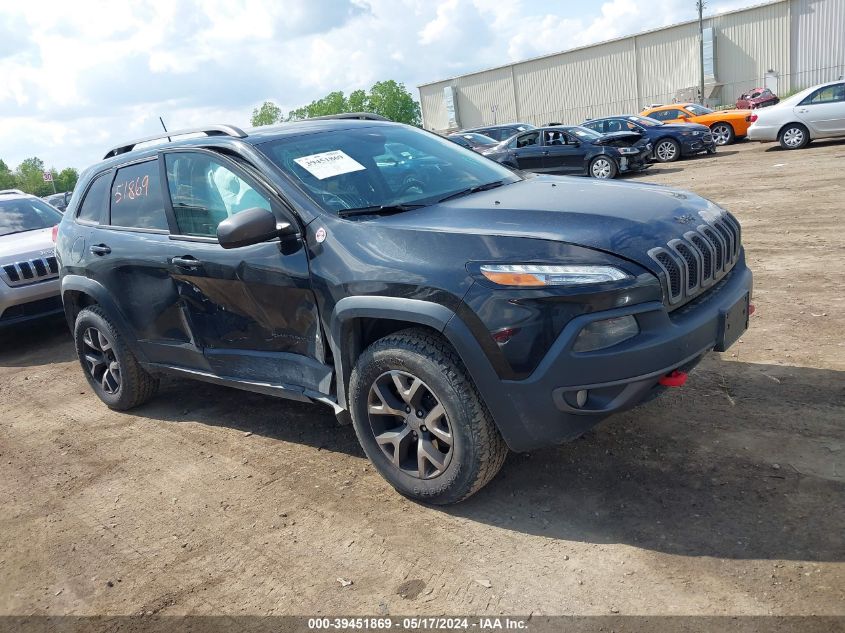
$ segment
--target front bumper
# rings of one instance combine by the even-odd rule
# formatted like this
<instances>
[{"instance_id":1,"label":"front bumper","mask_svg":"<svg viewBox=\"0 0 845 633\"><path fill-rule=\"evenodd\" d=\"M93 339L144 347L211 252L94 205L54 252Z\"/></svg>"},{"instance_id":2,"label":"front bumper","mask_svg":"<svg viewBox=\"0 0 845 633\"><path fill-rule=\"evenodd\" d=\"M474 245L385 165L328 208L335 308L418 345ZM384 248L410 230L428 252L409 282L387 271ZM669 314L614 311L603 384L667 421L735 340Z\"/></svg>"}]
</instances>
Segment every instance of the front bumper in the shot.
<instances>
[{"instance_id":1,"label":"front bumper","mask_svg":"<svg viewBox=\"0 0 845 633\"><path fill-rule=\"evenodd\" d=\"M681 151L682 155L692 155L707 151L713 151L716 149L716 145L711 135L699 137L693 137L689 139L683 139Z\"/></svg>"},{"instance_id":2,"label":"front bumper","mask_svg":"<svg viewBox=\"0 0 845 633\"><path fill-rule=\"evenodd\" d=\"M22 286L9 287L0 279L0 327L16 324L63 312L60 294L60 282L58 278L54 278Z\"/></svg>"},{"instance_id":3,"label":"front bumper","mask_svg":"<svg viewBox=\"0 0 845 633\"><path fill-rule=\"evenodd\" d=\"M660 378L676 369L688 370L706 354L720 344L725 315L752 295L752 275L742 259L727 276L709 291L688 304L670 313L662 303L651 302L584 315L573 320L566 326L533 373L525 380L490 379L489 375L472 375L505 440L512 450L523 451L574 439L611 414L628 409L656 395L664 389L659 384ZM606 349L585 353L572 352L572 346L578 334L588 322L632 314L640 325L640 334L630 340ZM580 390L589 394L579 407L577 395Z\"/></svg>"}]
</instances>

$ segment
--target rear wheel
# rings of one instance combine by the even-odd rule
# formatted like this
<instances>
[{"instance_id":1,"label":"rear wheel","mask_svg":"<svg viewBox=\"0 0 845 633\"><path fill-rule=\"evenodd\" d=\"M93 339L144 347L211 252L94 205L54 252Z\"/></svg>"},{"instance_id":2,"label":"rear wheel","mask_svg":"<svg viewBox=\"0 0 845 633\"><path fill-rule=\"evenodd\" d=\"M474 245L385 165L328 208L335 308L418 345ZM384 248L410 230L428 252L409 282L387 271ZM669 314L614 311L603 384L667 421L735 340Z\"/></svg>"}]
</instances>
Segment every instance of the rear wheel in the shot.
<instances>
[{"instance_id":1,"label":"rear wheel","mask_svg":"<svg viewBox=\"0 0 845 633\"><path fill-rule=\"evenodd\" d=\"M804 148L810 141L809 133L806 127L800 124L794 123L784 127L779 134L778 140L782 148L788 150Z\"/></svg>"},{"instance_id":2,"label":"rear wheel","mask_svg":"<svg viewBox=\"0 0 845 633\"><path fill-rule=\"evenodd\" d=\"M589 175L598 179L611 179L617 176L618 169L616 163L613 159L606 156L598 156L592 160L589 166Z\"/></svg>"},{"instance_id":3,"label":"rear wheel","mask_svg":"<svg viewBox=\"0 0 845 633\"><path fill-rule=\"evenodd\" d=\"M441 505L457 502L473 494L493 478L505 460L507 449L474 385L451 347L440 337L422 330L410 329L386 337L372 344L359 358L350 378L350 408L356 434L366 454L380 473L398 492L413 499Z\"/></svg>"},{"instance_id":4,"label":"rear wheel","mask_svg":"<svg viewBox=\"0 0 845 633\"><path fill-rule=\"evenodd\" d=\"M727 123L721 122L715 124L711 127L711 131L715 144L719 146L729 145L735 141L735 133L733 127Z\"/></svg>"},{"instance_id":5,"label":"rear wheel","mask_svg":"<svg viewBox=\"0 0 845 633\"><path fill-rule=\"evenodd\" d=\"M657 160L662 163L674 162L680 158L681 151L680 144L673 139L661 139L654 148L654 154Z\"/></svg>"},{"instance_id":6,"label":"rear wheel","mask_svg":"<svg viewBox=\"0 0 845 633\"><path fill-rule=\"evenodd\" d=\"M140 405L152 398L158 387L158 379L146 372L140 365L104 312L97 306L83 309L78 315L75 322L74 335L77 355L90 385L100 399L110 408L117 410L126 410Z\"/></svg>"}]
</instances>

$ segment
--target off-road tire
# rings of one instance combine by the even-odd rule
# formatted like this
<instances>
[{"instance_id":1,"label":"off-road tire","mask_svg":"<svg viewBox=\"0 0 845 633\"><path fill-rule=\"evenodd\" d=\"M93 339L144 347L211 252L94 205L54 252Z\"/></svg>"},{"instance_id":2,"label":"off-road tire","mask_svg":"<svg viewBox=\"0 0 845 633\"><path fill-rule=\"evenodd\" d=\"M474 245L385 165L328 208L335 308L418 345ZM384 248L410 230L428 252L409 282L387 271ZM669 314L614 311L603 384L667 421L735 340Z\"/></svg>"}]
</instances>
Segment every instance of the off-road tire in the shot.
<instances>
[{"instance_id":1,"label":"off-road tire","mask_svg":"<svg viewBox=\"0 0 845 633\"><path fill-rule=\"evenodd\" d=\"M487 484L498 472L504 463L508 450L476 388L454 350L441 336L416 328L401 331L376 341L361 354L351 374L349 389L353 426L364 451L381 475L401 494L414 500L437 505L447 505L466 499ZM376 441L368 410L370 389L378 378L388 371L400 371L422 380L445 409L453 439L451 459L442 473L430 479L413 477L393 464Z\"/></svg>"},{"instance_id":2,"label":"off-road tire","mask_svg":"<svg viewBox=\"0 0 845 633\"><path fill-rule=\"evenodd\" d=\"M159 379L143 369L103 310L98 305L83 309L77 316L74 328L74 339L78 358L89 384L96 394L110 409L123 411L136 407L150 400L155 394L159 385ZM84 340L85 333L91 328L96 329L110 341L113 354L119 366L120 381L119 386L114 393L108 393L94 377L85 359L86 347Z\"/></svg>"}]
</instances>

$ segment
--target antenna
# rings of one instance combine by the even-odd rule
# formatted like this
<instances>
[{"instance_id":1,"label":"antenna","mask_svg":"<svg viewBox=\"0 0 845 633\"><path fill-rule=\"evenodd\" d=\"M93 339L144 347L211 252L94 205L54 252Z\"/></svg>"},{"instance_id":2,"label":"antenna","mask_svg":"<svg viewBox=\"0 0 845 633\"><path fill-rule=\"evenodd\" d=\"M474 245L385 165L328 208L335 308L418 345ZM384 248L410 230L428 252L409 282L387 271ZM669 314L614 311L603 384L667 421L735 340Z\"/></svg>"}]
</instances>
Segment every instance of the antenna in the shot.
<instances>
[{"instance_id":1,"label":"antenna","mask_svg":"<svg viewBox=\"0 0 845 633\"><path fill-rule=\"evenodd\" d=\"M168 131L166 127L162 117L160 116L159 115L159 119L163 129L166 134ZM168 142L171 142L171 139L169 135L168 138Z\"/></svg>"}]
</instances>

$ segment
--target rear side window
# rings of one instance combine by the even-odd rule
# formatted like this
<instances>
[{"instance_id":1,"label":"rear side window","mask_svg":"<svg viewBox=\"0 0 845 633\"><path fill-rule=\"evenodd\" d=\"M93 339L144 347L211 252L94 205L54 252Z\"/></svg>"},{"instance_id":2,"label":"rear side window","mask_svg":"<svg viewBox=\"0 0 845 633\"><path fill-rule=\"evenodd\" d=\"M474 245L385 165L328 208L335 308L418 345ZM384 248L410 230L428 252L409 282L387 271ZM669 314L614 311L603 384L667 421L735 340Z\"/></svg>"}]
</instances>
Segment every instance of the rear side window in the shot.
<instances>
[{"instance_id":1,"label":"rear side window","mask_svg":"<svg viewBox=\"0 0 845 633\"><path fill-rule=\"evenodd\" d=\"M158 163L157 159L119 169L111 188L111 219L110 224L114 226L147 229L169 230L161 193Z\"/></svg>"},{"instance_id":2,"label":"rear side window","mask_svg":"<svg viewBox=\"0 0 845 633\"><path fill-rule=\"evenodd\" d=\"M824 87L817 90L802 101L801 105L810 105L828 103L833 103L845 101L845 84L836 84Z\"/></svg>"},{"instance_id":3,"label":"rear side window","mask_svg":"<svg viewBox=\"0 0 845 633\"><path fill-rule=\"evenodd\" d=\"M111 173L98 176L93 182L89 188L81 204L77 215L77 219L88 222L100 224L103 220L107 206L110 179Z\"/></svg>"}]
</instances>

